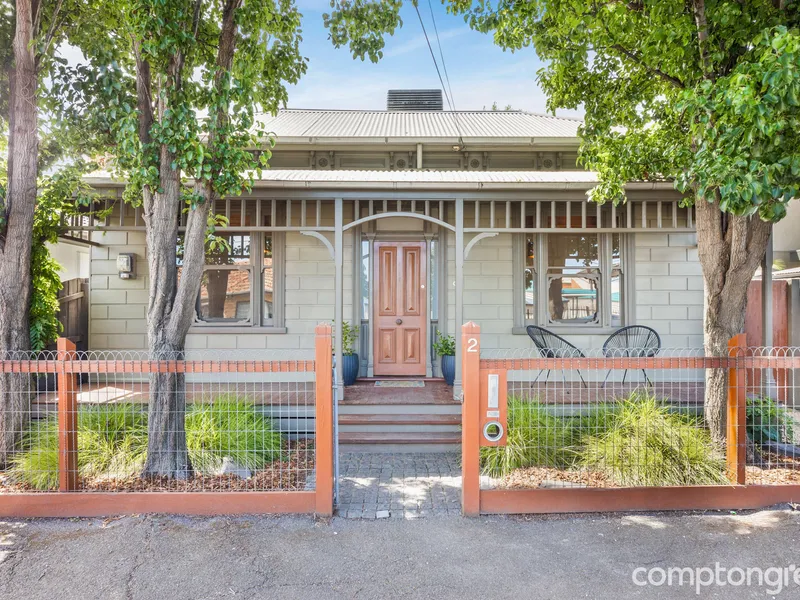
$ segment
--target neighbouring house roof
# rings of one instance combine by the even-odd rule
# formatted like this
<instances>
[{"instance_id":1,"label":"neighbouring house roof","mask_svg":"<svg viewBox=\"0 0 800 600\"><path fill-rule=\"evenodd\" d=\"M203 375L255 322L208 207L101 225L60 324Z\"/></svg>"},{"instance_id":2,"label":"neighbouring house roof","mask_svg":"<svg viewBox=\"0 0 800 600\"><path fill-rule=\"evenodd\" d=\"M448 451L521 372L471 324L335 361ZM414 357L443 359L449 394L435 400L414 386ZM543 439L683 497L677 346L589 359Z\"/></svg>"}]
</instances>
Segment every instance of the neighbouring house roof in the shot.
<instances>
[{"instance_id":1,"label":"neighbouring house roof","mask_svg":"<svg viewBox=\"0 0 800 600\"><path fill-rule=\"evenodd\" d=\"M800 278L800 267L796 267L777 271L772 272L772 279L791 279ZM757 278L760 278L760 271L756 275Z\"/></svg>"},{"instance_id":2,"label":"neighbouring house roof","mask_svg":"<svg viewBox=\"0 0 800 600\"><path fill-rule=\"evenodd\" d=\"M265 114L260 117L260 122L271 132L275 134L278 142L296 141L303 142L349 138L355 141L431 141L456 142L460 139L471 140L530 142L532 138L566 138L570 140L576 139L582 120L516 111L385 111L283 109L274 115Z\"/></svg>"},{"instance_id":3,"label":"neighbouring house roof","mask_svg":"<svg viewBox=\"0 0 800 600\"><path fill-rule=\"evenodd\" d=\"M483 189L591 189L598 181L596 173L583 171L467 171L451 170L447 171L417 170L343 170L267 169L262 172L261 178L256 180L256 187L275 188L356 188L385 189L462 189L466 190ZM86 176L85 181L91 185L123 185L122 181L112 179L111 173L98 171ZM671 182L631 182L627 187L632 190L674 189Z\"/></svg>"}]
</instances>

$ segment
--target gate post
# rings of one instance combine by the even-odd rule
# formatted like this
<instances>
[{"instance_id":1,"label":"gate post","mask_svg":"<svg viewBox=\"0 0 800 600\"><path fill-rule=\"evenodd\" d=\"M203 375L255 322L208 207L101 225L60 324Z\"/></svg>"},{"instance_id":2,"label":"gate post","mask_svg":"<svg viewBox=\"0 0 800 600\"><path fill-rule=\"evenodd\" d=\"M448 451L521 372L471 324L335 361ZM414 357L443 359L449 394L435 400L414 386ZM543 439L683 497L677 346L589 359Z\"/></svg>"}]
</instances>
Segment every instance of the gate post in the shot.
<instances>
[{"instance_id":1,"label":"gate post","mask_svg":"<svg viewBox=\"0 0 800 600\"><path fill-rule=\"evenodd\" d=\"M746 481L746 371L744 365L738 364L745 359L746 339L746 334L738 334L729 340L728 347L729 355L735 362L733 367L729 369L728 387L726 451L727 473L732 484L744 485Z\"/></svg>"},{"instance_id":2,"label":"gate post","mask_svg":"<svg viewBox=\"0 0 800 600\"><path fill-rule=\"evenodd\" d=\"M462 326L462 341L461 345L462 357L462 389L463 393L462 416L462 515L467 516L480 516L480 426L479 421L480 399L480 326L473 322L468 322Z\"/></svg>"},{"instance_id":3,"label":"gate post","mask_svg":"<svg viewBox=\"0 0 800 600\"><path fill-rule=\"evenodd\" d=\"M333 432L334 428L333 417L333 405L331 380L332 362L332 329L330 324L319 324L315 330L315 451L316 457L315 464L316 470L315 493L315 513L320 516L333 516Z\"/></svg>"},{"instance_id":4,"label":"gate post","mask_svg":"<svg viewBox=\"0 0 800 600\"><path fill-rule=\"evenodd\" d=\"M77 401L76 394L76 374L66 372L66 361L75 360L76 345L67 338L57 338L57 357L59 364L57 375L58 403L58 447L59 491L64 492L75 491L78 487Z\"/></svg>"}]
</instances>

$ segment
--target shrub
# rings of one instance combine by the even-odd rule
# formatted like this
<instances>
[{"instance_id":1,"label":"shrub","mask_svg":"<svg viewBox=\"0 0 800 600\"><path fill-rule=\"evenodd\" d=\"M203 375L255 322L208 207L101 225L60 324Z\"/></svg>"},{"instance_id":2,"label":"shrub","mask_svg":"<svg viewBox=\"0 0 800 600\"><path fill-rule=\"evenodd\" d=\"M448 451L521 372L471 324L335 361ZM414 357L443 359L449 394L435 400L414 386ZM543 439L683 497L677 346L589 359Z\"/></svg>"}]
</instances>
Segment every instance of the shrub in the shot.
<instances>
[{"instance_id":1,"label":"shrub","mask_svg":"<svg viewBox=\"0 0 800 600\"><path fill-rule=\"evenodd\" d=\"M438 356L455 356L455 338L451 335L444 334L440 331L437 331L437 338L433 345L434 353Z\"/></svg>"},{"instance_id":2,"label":"shrub","mask_svg":"<svg viewBox=\"0 0 800 600\"><path fill-rule=\"evenodd\" d=\"M599 435L586 437L581 455L581 466L601 471L621 486L654 486L720 484L726 483L724 458L717 452L709 433L698 421L670 412L668 408L658 403L654 397L639 393L633 395L622 403L610 427Z\"/></svg>"},{"instance_id":3,"label":"shrub","mask_svg":"<svg viewBox=\"0 0 800 600\"><path fill-rule=\"evenodd\" d=\"M573 432L568 422L549 413L546 407L535 400L525 400L511 396L508 400L507 423L507 441L505 446L481 448L481 460L483 472L494 477L505 476L515 469L538 465L552 467L563 467L571 465L576 458L572 446Z\"/></svg>"},{"instance_id":4,"label":"shrub","mask_svg":"<svg viewBox=\"0 0 800 600\"><path fill-rule=\"evenodd\" d=\"M790 412L772 399L767 397L747 398L746 405L746 429L748 435L753 442L759 445L763 445L768 442L792 443L794 434L793 426L794 422Z\"/></svg>"},{"instance_id":5,"label":"shrub","mask_svg":"<svg viewBox=\"0 0 800 600\"><path fill-rule=\"evenodd\" d=\"M109 405L82 407L78 414L78 470L83 477L105 476L118 478L130 476L142 468L146 456L147 434L147 416L138 405L124 403ZM58 485L58 423L56 415L45 419L32 422L23 442L24 451L12 460L10 474L16 479L24 481L36 489L55 489Z\"/></svg>"},{"instance_id":6,"label":"shrub","mask_svg":"<svg viewBox=\"0 0 800 600\"><path fill-rule=\"evenodd\" d=\"M573 435L573 444L577 445L581 444L584 438L591 436L598 436L605 433L612 427L620 412L621 406L619 402L613 403L601 403L591 406L585 414L570 419Z\"/></svg>"},{"instance_id":7,"label":"shrub","mask_svg":"<svg viewBox=\"0 0 800 600\"><path fill-rule=\"evenodd\" d=\"M187 443L191 462L197 472L207 475L213 473L221 464L224 457L228 457L236 463L251 470L262 468L267 463L279 458L281 449L281 436L273 427L271 420L254 409L252 403L234 398L223 397L212 403L190 405L186 417ZM114 404L81 407L78 416L78 469L82 477L128 478L139 473L145 464L147 445L147 414L142 406L134 404ZM13 478L40 490L55 489L58 485L58 424L56 415L32 423L23 441L23 451L13 458L9 473Z\"/></svg>"},{"instance_id":8,"label":"shrub","mask_svg":"<svg viewBox=\"0 0 800 600\"><path fill-rule=\"evenodd\" d=\"M210 403L192 405L187 414L186 420L187 442L190 459L195 470L205 474L210 474L220 467L223 457L228 457L237 464L252 470L262 468L264 464L279 458L281 449L281 436L273 427L272 421L261 413L255 410L252 404L228 397L222 397Z\"/></svg>"}]
</instances>

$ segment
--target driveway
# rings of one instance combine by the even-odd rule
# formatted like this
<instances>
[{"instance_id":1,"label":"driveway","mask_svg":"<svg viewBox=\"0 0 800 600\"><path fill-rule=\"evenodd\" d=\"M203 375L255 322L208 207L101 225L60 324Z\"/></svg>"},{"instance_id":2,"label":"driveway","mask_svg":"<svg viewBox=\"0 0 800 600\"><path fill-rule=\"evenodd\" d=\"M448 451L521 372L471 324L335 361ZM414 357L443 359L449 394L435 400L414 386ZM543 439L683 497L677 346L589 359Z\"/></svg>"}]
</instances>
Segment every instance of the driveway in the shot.
<instances>
[{"instance_id":1,"label":"driveway","mask_svg":"<svg viewBox=\"0 0 800 600\"><path fill-rule=\"evenodd\" d=\"M672 586L660 580L670 567L713 568L717 562L734 577L737 568L783 568L800 559L800 514L787 507L738 515L724 513L546 517L486 517L472 520L445 514L414 520L357 520L338 518L321 522L308 517L195 518L159 516L132 516L108 520L95 519L8 521L0 524L0 598L12 600L65 599L137 599L168 600L218 598L418 598L433 599L510 598L597 599L644 598L800 598L800 585L794 585L791 570L781 590L757 584L755 570L751 585L700 586L688 584L689 571L682 572L685 584L679 587L675 570Z\"/></svg>"}]
</instances>

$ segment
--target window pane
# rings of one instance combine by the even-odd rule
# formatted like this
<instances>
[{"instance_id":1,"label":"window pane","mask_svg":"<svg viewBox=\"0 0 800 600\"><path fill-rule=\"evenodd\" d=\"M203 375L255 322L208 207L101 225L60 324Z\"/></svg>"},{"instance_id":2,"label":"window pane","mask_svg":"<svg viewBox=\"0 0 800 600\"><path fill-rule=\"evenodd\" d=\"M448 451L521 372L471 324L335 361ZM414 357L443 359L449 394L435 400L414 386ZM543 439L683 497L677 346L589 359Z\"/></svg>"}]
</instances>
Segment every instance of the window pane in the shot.
<instances>
[{"instance_id":1,"label":"window pane","mask_svg":"<svg viewBox=\"0 0 800 600\"><path fill-rule=\"evenodd\" d=\"M598 319L598 286L599 274L594 270L590 273L575 275L567 272L557 273L550 273L548 277L548 306L549 318L552 323L569 324L596 323Z\"/></svg>"},{"instance_id":2,"label":"window pane","mask_svg":"<svg viewBox=\"0 0 800 600\"><path fill-rule=\"evenodd\" d=\"M361 247L361 260L360 287L361 291L360 295L361 309L361 320L369 320L369 283L370 275L369 268L370 240L362 240Z\"/></svg>"},{"instance_id":3,"label":"window pane","mask_svg":"<svg viewBox=\"0 0 800 600\"><path fill-rule=\"evenodd\" d=\"M532 320L536 320L535 307L536 306L535 297L536 292L535 285L536 276L535 265L536 256L535 243L535 236L528 236L525 241L524 274L523 286L524 288L524 308L525 312L524 317L526 321Z\"/></svg>"},{"instance_id":4,"label":"window pane","mask_svg":"<svg viewBox=\"0 0 800 600\"><path fill-rule=\"evenodd\" d=\"M211 265L250 265L250 249L251 243L250 236L246 234L223 234L217 236L207 245L206 254L206 264Z\"/></svg>"},{"instance_id":5,"label":"window pane","mask_svg":"<svg viewBox=\"0 0 800 600\"><path fill-rule=\"evenodd\" d=\"M273 255L273 247L271 235L265 233L264 240L264 251L262 277L263 285L263 297L264 301L262 321L262 325L269 325L273 324L274 312L274 278Z\"/></svg>"},{"instance_id":6,"label":"window pane","mask_svg":"<svg viewBox=\"0 0 800 600\"><path fill-rule=\"evenodd\" d=\"M199 319L206 322L237 321L245 321L251 319L250 292L250 272L246 270L212 269L205 270L201 286L197 309Z\"/></svg>"},{"instance_id":7,"label":"window pane","mask_svg":"<svg viewBox=\"0 0 800 600\"><path fill-rule=\"evenodd\" d=\"M548 267L554 267L565 268L565 273L577 274L587 267L599 267L599 250L597 234L551 234L547 236L548 242Z\"/></svg>"},{"instance_id":8,"label":"window pane","mask_svg":"<svg viewBox=\"0 0 800 600\"><path fill-rule=\"evenodd\" d=\"M623 290L622 281L622 274L618 269L613 269L611 276L611 296L610 300L611 304L611 326L622 326L622 294Z\"/></svg>"},{"instance_id":9,"label":"window pane","mask_svg":"<svg viewBox=\"0 0 800 600\"><path fill-rule=\"evenodd\" d=\"M621 238L620 234L611 234L611 255L612 267L619 268L621 265Z\"/></svg>"},{"instance_id":10,"label":"window pane","mask_svg":"<svg viewBox=\"0 0 800 600\"><path fill-rule=\"evenodd\" d=\"M430 247L430 308L431 320L435 321L438 320L439 288L438 275L438 260L439 244L438 240L431 240Z\"/></svg>"}]
</instances>

